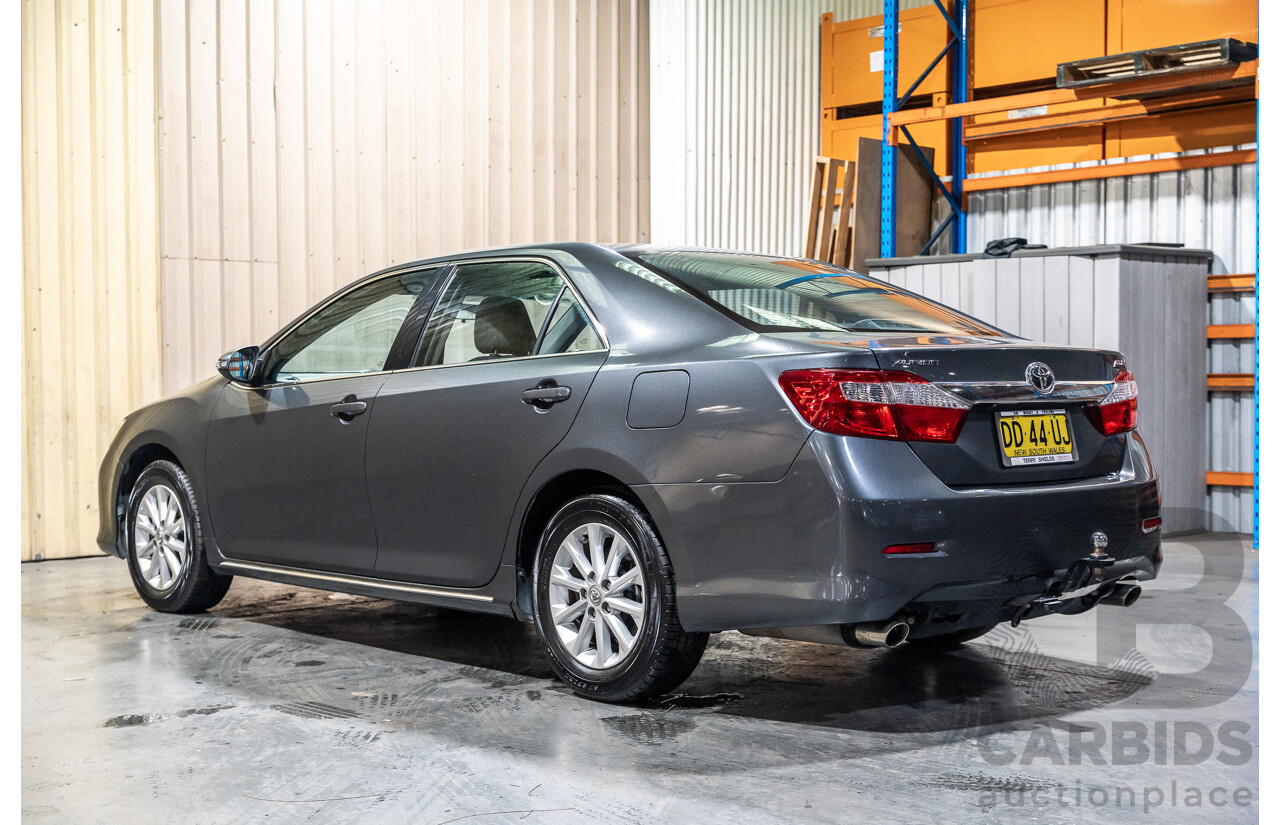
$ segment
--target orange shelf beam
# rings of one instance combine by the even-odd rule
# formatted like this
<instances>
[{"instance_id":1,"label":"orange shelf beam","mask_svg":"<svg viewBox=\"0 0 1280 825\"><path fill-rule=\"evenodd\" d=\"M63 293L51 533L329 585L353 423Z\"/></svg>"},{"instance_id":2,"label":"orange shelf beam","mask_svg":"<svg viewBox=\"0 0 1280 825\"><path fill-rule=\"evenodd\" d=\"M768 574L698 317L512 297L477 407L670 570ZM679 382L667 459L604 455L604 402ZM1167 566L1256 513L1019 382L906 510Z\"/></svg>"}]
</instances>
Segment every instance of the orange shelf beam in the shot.
<instances>
[{"instance_id":1,"label":"orange shelf beam","mask_svg":"<svg viewBox=\"0 0 1280 825\"><path fill-rule=\"evenodd\" d=\"M1252 392L1255 388L1255 376L1251 373L1210 373L1207 377L1207 387L1209 391L1226 392Z\"/></svg>"},{"instance_id":2,"label":"orange shelf beam","mask_svg":"<svg viewBox=\"0 0 1280 825\"><path fill-rule=\"evenodd\" d=\"M964 134L965 144L979 144L987 140L1032 132L1129 120L1170 112L1191 110L1231 103L1237 103L1256 99L1256 90L1250 87L1234 87L1226 89L1215 90L1168 99L1162 98L1150 101L1127 101L1066 113L1031 117L966 127Z\"/></svg>"},{"instance_id":3,"label":"orange shelf beam","mask_svg":"<svg viewBox=\"0 0 1280 825\"><path fill-rule=\"evenodd\" d=\"M964 193L996 189L1013 188L1044 184L1150 174L1172 171L1207 168L1257 162L1257 150L1240 150L1199 155L1110 164L1033 173L1024 173L965 179Z\"/></svg>"},{"instance_id":4,"label":"orange shelf beam","mask_svg":"<svg viewBox=\"0 0 1280 825\"><path fill-rule=\"evenodd\" d=\"M1207 326L1207 338L1211 340L1230 339L1243 339L1254 338L1256 333L1254 324L1217 324Z\"/></svg>"},{"instance_id":5,"label":"orange shelf beam","mask_svg":"<svg viewBox=\"0 0 1280 825\"><path fill-rule=\"evenodd\" d=\"M1256 288L1256 276L1252 274L1226 274L1222 275L1208 275L1208 293L1241 293L1254 292Z\"/></svg>"},{"instance_id":6,"label":"orange shelf beam","mask_svg":"<svg viewBox=\"0 0 1280 825\"><path fill-rule=\"evenodd\" d=\"M1253 473L1237 472L1217 472L1211 471L1206 473L1206 485L1212 486L1254 487Z\"/></svg>"},{"instance_id":7,"label":"orange shelf beam","mask_svg":"<svg viewBox=\"0 0 1280 825\"><path fill-rule=\"evenodd\" d=\"M1122 96L1126 98L1141 94L1185 90L1191 87L1247 83L1257 77L1257 60L1235 66L1220 67L1199 72L1188 72L1170 76L1143 78L1074 89L1054 89L967 102L905 110L893 113L889 117L891 126L898 127L933 121L995 113L1037 106L1117 97Z\"/></svg>"}]
</instances>

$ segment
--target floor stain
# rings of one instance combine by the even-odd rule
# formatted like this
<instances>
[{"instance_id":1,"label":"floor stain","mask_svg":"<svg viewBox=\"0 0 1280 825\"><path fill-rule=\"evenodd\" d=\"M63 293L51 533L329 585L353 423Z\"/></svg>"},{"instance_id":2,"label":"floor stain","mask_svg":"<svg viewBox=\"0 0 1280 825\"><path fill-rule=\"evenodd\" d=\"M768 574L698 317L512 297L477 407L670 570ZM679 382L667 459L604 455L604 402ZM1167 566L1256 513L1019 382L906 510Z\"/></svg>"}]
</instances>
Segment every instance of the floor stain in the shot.
<instances>
[{"instance_id":1,"label":"floor stain","mask_svg":"<svg viewBox=\"0 0 1280 825\"><path fill-rule=\"evenodd\" d=\"M619 716L602 718L601 722L615 733L640 744L649 745L658 745L675 739L695 729L697 723L687 719L669 717L664 714L641 713Z\"/></svg>"},{"instance_id":2,"label":"floor stain","mask_svg":"<svg viewBox=\"0 0 1280 825\"><path fill-rule=\"evenodd\" d=\"M284 713L304 718L321 719L346 719L357 718L359 714L351 711L317 702L290 702L285 704L272 705L271 709Z\"/></svg>"},{"instance_id":3,"label":"floor stain","mask_svg":"<svg viewBox=\"0 0 1280 825\"><path fill-rule=\"evenodd\" d=\"M211 715L220 711L234 708L234 705L221 705L217 706L210 706L206 707L185 709L177 713L178 717L183 718L195 715L200 715L204 716Z\"/></svg>"},{"instance_id":4,"label":"floor stain","mask_svg":"<svg viewBox=\"0 0 1280 825\"><path fill-rule=\"evenodd\" d=\"M1029 792L1056 787L1056 783L1041 778L1022 775L990 775L982 773L954 772L939 775L921 782L923 786L963 791L986 792Z\"/></svg>"},{"instance_id":5,"label":"floor stain","mask_svg":"<svg viewBox=\"0 0 1280 825\"><path fill-rule=\"evenodd\" d=\"M148 715L120 715L107 720L102 727L115 728L132 727L145 725L159 720L160 717Z\"/></svg>"},{"instance_id":6,"label":"floor stain","mask_svg":"<svg viewBox=\"0 0 1280 825\"><path fill-rule=\"evenodd\" d=\"M303 661L295 662L293 666L296 667L317 667L325 664L325 662L320 660L305 660Z\"/></svg>"},{"instance_id":7,"label":"floor stain","mask_svg":"<svg viewBox=\"0 0 1280 825\"><path fill-rule=\"evenodd\" d=\"M703 709L723 706L740 701L744 698L742 694L734 693L718 693L699 696L684 694L678 694L665 697L655 700L654 705L666 710L677 709Z\"/></svg>"}]
</instances>

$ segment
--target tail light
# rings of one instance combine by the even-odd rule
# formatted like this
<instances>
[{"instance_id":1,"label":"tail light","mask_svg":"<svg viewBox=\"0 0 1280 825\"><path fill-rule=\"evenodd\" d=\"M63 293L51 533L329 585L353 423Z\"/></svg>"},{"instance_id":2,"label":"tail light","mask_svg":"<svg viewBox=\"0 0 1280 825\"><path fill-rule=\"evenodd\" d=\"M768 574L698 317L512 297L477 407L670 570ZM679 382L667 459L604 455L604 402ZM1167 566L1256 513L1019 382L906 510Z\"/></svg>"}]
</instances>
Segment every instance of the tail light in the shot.
<instances>
[{"instance_id":1,"label":"tail light","mask_svg":"<svg viewBox=\"0 0 1280 825\"><path fill-rule=\"evenodd\" d=\"M1097 430L1104 435L1109 436L1133 430L1136 424L1137 390L1133 374L1126 370L1119 373L1109 394L1099 404L1086 406L1085 411Z\"/></svg>"},{"instance_id":2,"label":"tail light","mask_svg":"<svg viewBox=\"0 0 1280 825\"><path fill-rule=\"evenodd\" d=\"M931 542L918 543L891 545L884 548L881 554L888 555L900 555L926 553L934 552L935 543Z\"/></svg>"},{"instance_id":3,"label":"tail light","mask_svg":"<svg viewBox=\"0 0 1280 825\"><path fill-rule=\"evenodd\" d=\"M786 395L805 420L817 429L835 434L901 440L953 443L957 438L971 404L915 375L902 371L815 369L786 371L780 377L779 382Z\"/></svg>"}]
</instances>

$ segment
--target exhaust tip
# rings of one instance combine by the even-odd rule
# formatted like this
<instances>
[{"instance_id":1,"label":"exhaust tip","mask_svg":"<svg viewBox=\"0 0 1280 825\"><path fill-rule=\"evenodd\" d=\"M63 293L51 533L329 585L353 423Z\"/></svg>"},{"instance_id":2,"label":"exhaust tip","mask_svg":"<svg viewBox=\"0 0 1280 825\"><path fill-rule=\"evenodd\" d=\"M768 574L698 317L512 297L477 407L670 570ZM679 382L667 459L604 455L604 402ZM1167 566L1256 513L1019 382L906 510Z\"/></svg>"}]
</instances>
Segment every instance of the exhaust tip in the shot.
<instances>
[{"instance_id":1,"label":"exhaust tip","mask_svg":"<svg viewBox=\"0 0 1280 825\"><path fill-rule=\"evenodd\" d=\"M860 646L873 647L897 647L906 642L910 632L910 627L907 623L897 620L891 620L883 623L869 623L856 625L853 632L854 642Z\"/></svg>"},{"instance_id":2,"label":"exhaust tip","mask_svg":"<svg viewBox=\"0 0 1280 825\"><path fill-rule=\"evenodd\" d=\"M1139 585L1132 583L1121 583L1114 586L1110 592L1100 600L1102 604L1124 607L1130 607L1135 604L1141 595L1142 589Z\"/></svg>"},{"instance_id":3,"label":"exhaust tip","mask_svg":"<svg viewBox=\"0 0 1280 825\"><path fill-rule=\"evenodd\" d=\"M893 625L886 633L885 644L888 647L896 647L904 644L907 640L909 634L910 628L906 623L900 622Z\"/></svg>"}]
</instances>

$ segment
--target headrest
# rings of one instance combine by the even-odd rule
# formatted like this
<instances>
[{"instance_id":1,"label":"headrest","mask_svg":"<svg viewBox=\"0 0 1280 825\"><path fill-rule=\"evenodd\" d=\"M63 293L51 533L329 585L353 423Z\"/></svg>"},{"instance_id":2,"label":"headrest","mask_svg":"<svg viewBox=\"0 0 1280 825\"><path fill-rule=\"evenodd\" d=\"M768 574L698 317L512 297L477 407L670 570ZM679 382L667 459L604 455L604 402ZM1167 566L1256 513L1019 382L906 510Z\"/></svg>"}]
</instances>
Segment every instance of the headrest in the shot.
<instances>
[{"instance_id":1,"label":"headrest","mask_svg":"<svg viewBox=\"0 0 1280 825\"><path fill-rule=\"evenodd\" d=\"M517 299L503 296L491 296L484 299L475 310L474 344L477 350L486 355L507 355L524 356L531 355L536 339L536 335L524 304Z\"/></svg>"}]
</instances>

